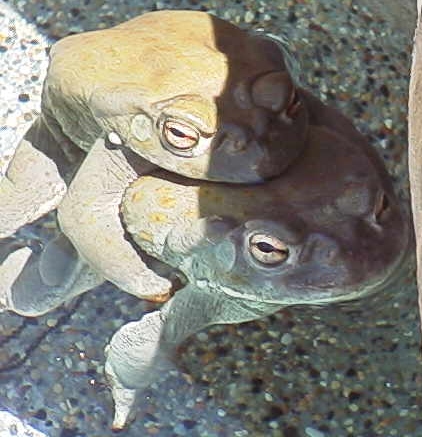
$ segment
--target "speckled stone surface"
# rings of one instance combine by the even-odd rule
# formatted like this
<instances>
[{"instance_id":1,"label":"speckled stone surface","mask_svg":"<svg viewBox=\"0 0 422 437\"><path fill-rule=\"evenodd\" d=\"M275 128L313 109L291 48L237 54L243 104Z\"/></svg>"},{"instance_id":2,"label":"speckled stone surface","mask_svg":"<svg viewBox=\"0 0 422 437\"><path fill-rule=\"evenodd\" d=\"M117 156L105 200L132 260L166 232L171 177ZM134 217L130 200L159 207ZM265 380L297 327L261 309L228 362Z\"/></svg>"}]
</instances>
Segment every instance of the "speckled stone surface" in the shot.
<instances>
[{"instance_id":1,"label":"speckled stone surface","mask_svg":"<svg viewBox=\"0 0 422 437\"><path fill-rule=\"evenodd\" d=\"M420 337L413 260L409 261L397 283L381 294L347 306L330 306L323 308L289 308L261 321L233 326L220 326L199 333L181 347L175 359L175 368L145 393L136 422L122 436L193 436L362 437L385 436L416 437L422 435L422 369L419 351ZM109 26L154 8L189 8L209 10L244 27L262 29L275 34L285 33L292 42L303 71L302 82L322 99L341 108L370 139L383 156L404 204L408 197L406 166L406 126L407 92L412 33L409 24L415 22L411 0L401 0L407 7L389 23L383 15L385 9L368 0L342 0L216 1L178 1L32 0L10 0L7 5L0 1L0 168L4 168L18 140L39 111L41 83L45 71L48 42L71 33ZM11 314L0 314L0 409L8 409L50 437L96 437L111 436L112 401L103 376L103 349L113 332L126 321L139 318L154 307L124 294L106 284L63 308L38 319L24 319Z\"/></svg>"}]
</instances>

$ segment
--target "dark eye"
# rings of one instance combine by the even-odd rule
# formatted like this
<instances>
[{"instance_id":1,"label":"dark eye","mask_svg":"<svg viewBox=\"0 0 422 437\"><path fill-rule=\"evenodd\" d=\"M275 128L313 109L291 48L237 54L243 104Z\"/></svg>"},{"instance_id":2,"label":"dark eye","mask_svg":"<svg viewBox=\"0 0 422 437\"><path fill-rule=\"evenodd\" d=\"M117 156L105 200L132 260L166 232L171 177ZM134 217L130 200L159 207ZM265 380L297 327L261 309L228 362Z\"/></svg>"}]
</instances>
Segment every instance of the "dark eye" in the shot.
<instances>
[{"instance_id":1,"label":"dark eye","mask_svg":"<svg viewBox=\"0 0 422 437\"><path fill-rule=\"evenodd\" d=\"M384 192L382 192L378 197L378 198L375 205L374 211L375 219L377 223L382 222L383 219L385 215L388 211L390 206L388 198Z\"/></svg>"},{"instance_id":2,"label":"dark eye","mask_svg":"<svg viewBox=\"0 0 422 437\"><path fill-rule=\"evenodd\" d=\"M173 120L166 120L163 126L163 135L168 144L179 150L187 150L192 148L198 143L199 139L199 133L192 127L184 123Z\"/></svg>"},{"instance_id":3,"label":"dark eye","mask_svg":"<svg viewBox=\"0 0 422 437\"><path fill-rule=\"evenodd\" d=\"M286 114L290 119L294 118L298 111L301 105L301 103L299 95L296 89L295 89L292 95L291 101L290 102L286 110Z\"/></svg>"},{"instance_id":4,"label":"dark eye","mask_svg":"<svg viewBox=\"0 0 422 437\"><path fill-rule=\"evenodd\" d=\"M249 240L249 250L251 254L255 259L263 264L272 265L280 264L287 260L289 253L288 247L279 239L273 236L265 234L253 234Z\"/></svg>"}]
</instances>

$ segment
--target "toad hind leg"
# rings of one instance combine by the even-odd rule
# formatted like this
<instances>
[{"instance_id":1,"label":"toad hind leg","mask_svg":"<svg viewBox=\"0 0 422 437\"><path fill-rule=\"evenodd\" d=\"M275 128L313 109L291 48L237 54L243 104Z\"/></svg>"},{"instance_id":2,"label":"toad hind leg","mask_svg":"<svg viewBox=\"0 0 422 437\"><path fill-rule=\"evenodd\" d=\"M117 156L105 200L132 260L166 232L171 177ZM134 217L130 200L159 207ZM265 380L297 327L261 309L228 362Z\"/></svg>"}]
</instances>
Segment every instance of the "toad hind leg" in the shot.
<instances>
[{"instance_id":1,"label":"toad hind leg","mask_svg":"<svg viewBox=\"0 0 422 437\"><path fill-rule=\"evenodd\" d=\"M0 302L5 309L24 316L38 316L46 313L74 297L99 285L104 282L104 278L98 275L84 262L80 258L67 238L62 233L46 245L42 252L34 252L28 247L21 247L11 253L0 266Z\"/></svg>"},{"instance_id":2,"label":"toad hind leg","mask_svg":"<svg viewBox=\"0 0 422 437\"><path fill-rule=\"evenodd\" d=\"M25 224L33 221L55 208L66 193L66 185L60 172L69 165L59 145L47 127L43 120L40 116L32 125L19 144L11 161L4 177L0 179L0 238L5 238L12 235L16 230Z\"/></svg>"},{"instance_id":3,"label":"toad hind leg","mask_svg":"<svg viewBox=\"0 0 422 437\"><path fill-rule=\"evenodd\" d=\"M118 149L108 148L103 139L98 139L92 147L69 187L68 192L58 208L58 219L61 228L72 242L81 256L98 272L121 289L140 298L155 300L160 300L170 292L172 282L158 275L148 268L130 242L126 240L123 226L120 219L119 210L120 204L127 186L143 172L149 171L153 165L132 154L130 160L139 164L140 168L136 169L127 161L126 153L134 153Z\"/></svg>"},{"instance_id":4,"label":"toad hind leg","mask_svg":"<svg viewBox=\"0 0 422 437\"><path fill-rule=\"evenodd\" d=\"M190 335L210 325L226 323L239 323L256 319L272 313L279 309L281 305L274 305L256 302L250 302L232 298L228 299L224 294L208 289L199 289L189 283L184 289L178 291L160 310L147 314L138 321L131 322L121 327L113 336L105 351L107 358L105 368L105 372L112 389L112 394L115 405L115 414L112 429L117 430L123 429L135 417L137 396L144 389L159 378L160 374L170 366L168 356L178 345Z\"/></svg>"}]
</instances>

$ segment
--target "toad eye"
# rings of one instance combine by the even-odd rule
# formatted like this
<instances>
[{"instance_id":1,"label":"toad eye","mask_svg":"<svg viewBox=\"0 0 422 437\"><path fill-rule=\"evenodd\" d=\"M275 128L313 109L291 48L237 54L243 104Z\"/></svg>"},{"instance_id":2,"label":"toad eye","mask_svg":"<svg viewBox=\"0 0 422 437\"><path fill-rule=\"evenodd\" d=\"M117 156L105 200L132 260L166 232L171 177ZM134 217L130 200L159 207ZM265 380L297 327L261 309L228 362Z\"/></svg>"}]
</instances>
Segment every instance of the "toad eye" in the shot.
<instances>
[{"instance_id":1,"label":"toad eye","mask_svg":"<svg viewBox=\"0 0 422 437\"><path fill-rule=\"evenodd\" d=\"M381 192L376 200L375 208L374 209L374 213L375 219L377 223L382 223L388 214L390 210L390 205L389 200L387 196L384 192Z\"/></svg>"},{"instance_id":2,"label":"toad eye","mask_svg":"<svg viewBox=\"0 0 422 437\"><path fill-rule=\"evenodd\" d=\"M273 236L265 234L253 234L249 240L249 250L252 256L258 261L267 265L275 265L280 264L286 261L289 255L289 250L285 243Z\"/></svg>"},{"instance_id":3,"label":"toad eye","mask_svg":"<svg viewBox=\"0 0 422 437\"><path fill-rule=\"evenodd\" d=\"M286 110L286 115L291 119L295 118L301 106L301 102L300 98L296 89L292 92L292 96L288 106Z\"/></svg>"},{"instance_id":4,"label":"toad eye","mask_svg":"<svg viewBox=\"0 0 422 437\"><path fill-rule=\"evenodd\" d=\"M180 122L172 120L166 120L163 125L163 133L164 137L168 144L178 150L185 151L191 149L198 143L199 139L199 133L192 127Z\"/></svg>"}]
</instances>

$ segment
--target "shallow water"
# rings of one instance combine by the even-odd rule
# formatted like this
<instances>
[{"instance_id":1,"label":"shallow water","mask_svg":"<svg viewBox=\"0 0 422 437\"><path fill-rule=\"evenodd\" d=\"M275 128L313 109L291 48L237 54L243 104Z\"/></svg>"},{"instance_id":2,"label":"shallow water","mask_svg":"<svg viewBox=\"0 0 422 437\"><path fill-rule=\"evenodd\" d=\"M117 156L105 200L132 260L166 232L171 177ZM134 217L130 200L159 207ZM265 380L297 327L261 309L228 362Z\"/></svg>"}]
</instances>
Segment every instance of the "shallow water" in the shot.
<instances>
[{"instance_id":1,"label":"shallow water","mask_svg":"<svg viewBox=\"0 0 422 437\"><path fill-rule=\"evenodd\" d=\"M419 328L413 260L409 260L400 280L386 291L353 304L320 308L289 308L263 320L235 326L219 326L198 334L183 345L175 359L175 370L148 391L142 401L138 419L124 435L248 436L413 436L422 435L420 415L422 376L419 352ZM295 1L223 2L209 1L203 2L159 2L159 6L182 8L205 7L246 27L261 28L276 35L282 32L292 40L303 71L302 82L323 100L341 108L372 141L384 158L403 202L407 203L406 149L407 145L406 116L411 33L403 23L416 22L410 13L389 25L370 1ZM10 314L0 314L0 404L52 437L113 435L109 430L113 404L103 377L103 349L113 332L127 320L137 319L152 306L121 293L110 285L105 285L64 308L34 320L28 320L20 331L24 319ZM4 107L0 109L0 151L7 156L16 137L25 129L37 110L43 70L45 66L44 40L32 41L38 34L55 38L74 32L112 25L151 8L158 2L77 1L43 2L17 0L8 2L13 9L0 15L0 54L6 67L0 76L2 95L7 95ZM9 372L1 369L14 363L14 354L28 359ZM39 74L22 67L34 64Z\"/></svg>"}]
</instances>

